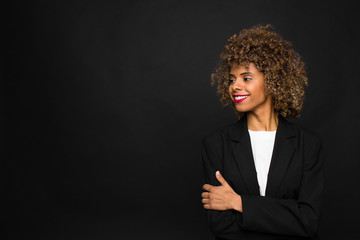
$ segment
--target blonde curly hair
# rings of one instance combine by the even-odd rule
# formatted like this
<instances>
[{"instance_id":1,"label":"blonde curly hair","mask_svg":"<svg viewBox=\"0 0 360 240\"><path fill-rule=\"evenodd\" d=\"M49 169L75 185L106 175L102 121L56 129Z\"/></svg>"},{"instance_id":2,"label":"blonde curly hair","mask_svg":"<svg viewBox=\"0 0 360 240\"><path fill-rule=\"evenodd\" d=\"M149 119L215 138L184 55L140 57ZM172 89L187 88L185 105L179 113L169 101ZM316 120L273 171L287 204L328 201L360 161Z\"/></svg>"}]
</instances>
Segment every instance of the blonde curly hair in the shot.
<instances>
[{"instance_id":1,"label":"blonde curly hair","mask_svg":"<svg viewBox=\"0 0 360 240\"><path fill-rule=\"evenodd\" d=\"M286 118L291 117L295 119L299 117L303 104L305 92L304 89L308 84L308 80L305 69L305 64L298 53L292 48L292 44L288 41L284 40L280 35L269 29L273 27L269 25L257 25L239 32L228 38L228 43L223 51L220 55L220 61L214 72L211 75L211 87L217 83L217 92L220 96L220 101L224 106L231 105L235 111L235 106L229 94L229 76L231 65L242 65L248 67L250 63L254 63L259 72L263 72L265 77L265 83L266 93L272 95L274 108L275 112Z\"/></svg>"}]
</instances>

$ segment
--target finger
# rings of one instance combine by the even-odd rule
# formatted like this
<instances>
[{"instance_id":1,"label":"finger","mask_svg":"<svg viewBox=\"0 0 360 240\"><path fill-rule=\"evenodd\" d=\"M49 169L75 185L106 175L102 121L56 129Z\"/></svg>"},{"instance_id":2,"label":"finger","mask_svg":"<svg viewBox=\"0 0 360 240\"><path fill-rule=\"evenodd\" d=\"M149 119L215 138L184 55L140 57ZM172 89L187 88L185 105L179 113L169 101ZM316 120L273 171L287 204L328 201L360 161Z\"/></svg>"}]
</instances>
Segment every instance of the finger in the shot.
<instances>
[{"instance_id":1,"label":"finger","mask_svg":"<svg viewBox=\"0 0 360 240\"><path fill-rule=\"evenodd\" d=\"M209 198L209 192L204 192L201 194L202 198Z\"/></svg>"},{"instance_id":2,"label":"finger","mask_svg":"<svg viewBox=\"0 0 360 240\"><path fill-rule=\"evenodd\" d=\"M202 203L207 204L211 201L210 200L205 198L203 200L202 198Z\"/></svg>"},{"instance_id":3,"label":"finger","mask_svg":"<svg viewBox=\"0 0 360 240\"><path fill-rule=\"evenodd\" d=\"M205 204L202 206L206 209L212 209L210 205L211 204Z\"/></svg>"},{"instance_id":4,"label":"finger","mask_svg":"<svg viewBox=\"0 0 360 240\"><path fill-rule=\"evenodd\" d=\"M216 173L216 177L217 179L221 184L221 185L225 186L229 186L229 184L227 182L223 177L220 172L221 171L217 171Z\"/></svg>"},{"instance_id":5,"label":"finger","mask_svg":"<svg viewBox=\"0 0 360 240\"><path fill-rule=\"evenodd\" d=\"M211 191L210 190L213 186L209 184L205 184L201 187L205 190L207 191Z\"/></svg>"}]
</instances>

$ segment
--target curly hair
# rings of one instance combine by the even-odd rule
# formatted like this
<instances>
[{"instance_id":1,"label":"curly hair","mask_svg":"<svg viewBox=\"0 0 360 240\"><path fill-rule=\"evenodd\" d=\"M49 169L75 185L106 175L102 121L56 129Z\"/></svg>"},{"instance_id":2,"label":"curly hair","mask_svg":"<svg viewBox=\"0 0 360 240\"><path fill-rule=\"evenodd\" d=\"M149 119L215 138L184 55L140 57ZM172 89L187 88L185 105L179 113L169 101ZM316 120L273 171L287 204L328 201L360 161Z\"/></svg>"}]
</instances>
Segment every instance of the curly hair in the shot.
<instances>
[{"instance_id":1,"label":"curly hair","mask_svg":"<svg viewBox=\"0 0 360 240\"><path fill-rule=\"evenodd\" d=\"M292 48L292 44L284 39L276 32L269 30L273 26L269 25L257 25L239 32L228 38L228 43L220 55L220 61L215 70L211 75L211 87L217 82L217 92L220 96L220 101L224 106L231 105L235 111L235 106L229 95L229 74L232 65L242 65L249 68L250 63L254 63L258 71L264 73L266 94L270 94L273 99L273 106L275 112L286 118L291 117L295 119L299 117L303 104L305 92L304 89L308 84L308 80L305 69L305 64L298 53ZM242 113L238 113L240 118Z\"/></svg>"}]
</instances>

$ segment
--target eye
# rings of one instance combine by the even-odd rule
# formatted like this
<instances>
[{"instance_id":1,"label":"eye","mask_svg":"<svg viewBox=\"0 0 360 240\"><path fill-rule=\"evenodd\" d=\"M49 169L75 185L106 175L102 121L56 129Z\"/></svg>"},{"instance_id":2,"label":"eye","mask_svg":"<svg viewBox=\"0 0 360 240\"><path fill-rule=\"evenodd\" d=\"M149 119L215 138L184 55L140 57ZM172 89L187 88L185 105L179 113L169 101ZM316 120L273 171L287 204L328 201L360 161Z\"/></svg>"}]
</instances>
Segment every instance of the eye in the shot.
<instances>
[{"instance_id":1,"label":"eye","mask_svg":"<svg viewBox=\"0 0 360 240\"><path fill-rule=\"evenodd\" d=\"M246 82L251 80L253 79L249 77L245 77L244 80Z\"/></svg>"},{"instance_id":2,"label":"eye","mask_svg":"<svg viewBox=\"0 0 360 240\"><path fill-rule=\"evenodd\" d=\"M229 79L228 81L229 85L235 82L235 79Z\"/></svg>"}]
</instances>

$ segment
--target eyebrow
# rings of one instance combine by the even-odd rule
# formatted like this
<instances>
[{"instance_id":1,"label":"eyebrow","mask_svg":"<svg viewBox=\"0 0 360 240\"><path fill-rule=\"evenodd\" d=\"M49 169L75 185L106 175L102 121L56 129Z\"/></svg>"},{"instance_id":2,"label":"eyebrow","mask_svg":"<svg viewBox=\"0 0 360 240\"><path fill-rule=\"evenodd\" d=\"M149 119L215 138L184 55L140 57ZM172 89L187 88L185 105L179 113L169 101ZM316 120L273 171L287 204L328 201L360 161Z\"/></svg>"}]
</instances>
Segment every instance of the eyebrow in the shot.
<instances>
[{"instance_id":1,"label":"eyebrow","mask_svg":"<svg viewBox=\"0 0 360 240\"><path fill-rule=\"evenodd\" d=\"M241 76L244 75L252 74L253 76L253 73L249 72L244 72L240 74Z\"/></svg>"},{"instance_id":2,"label":"eyebrow","mask_svg":"<svg viewBox=\"0 0 360 240\"><path fill-rule=\"evenodd\" d=\"M253 75L253 73L251 72L244 72L239 75L241 76L250 74ZM230 73L229 76L236 76L234 75Z\"/></svg>"}]
</instances>

